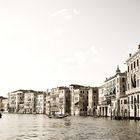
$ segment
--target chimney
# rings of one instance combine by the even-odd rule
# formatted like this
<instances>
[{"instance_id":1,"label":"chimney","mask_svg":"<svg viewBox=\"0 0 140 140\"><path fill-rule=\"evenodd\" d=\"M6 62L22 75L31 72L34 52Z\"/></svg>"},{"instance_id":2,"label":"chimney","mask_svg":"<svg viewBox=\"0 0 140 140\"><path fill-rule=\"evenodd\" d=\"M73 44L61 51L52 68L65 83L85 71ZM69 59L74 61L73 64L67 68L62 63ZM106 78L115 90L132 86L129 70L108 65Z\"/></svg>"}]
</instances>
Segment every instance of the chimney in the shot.
<instances>
[{"instance_id":1,"label":"chimney","mask_svg":"<svg viewBox=\"0 0 140 140\"><path fill-rule=\"evenodd\" d=\"M130 52L129 57L131 57L131 53Z\"/></svg>"}]
</instances>

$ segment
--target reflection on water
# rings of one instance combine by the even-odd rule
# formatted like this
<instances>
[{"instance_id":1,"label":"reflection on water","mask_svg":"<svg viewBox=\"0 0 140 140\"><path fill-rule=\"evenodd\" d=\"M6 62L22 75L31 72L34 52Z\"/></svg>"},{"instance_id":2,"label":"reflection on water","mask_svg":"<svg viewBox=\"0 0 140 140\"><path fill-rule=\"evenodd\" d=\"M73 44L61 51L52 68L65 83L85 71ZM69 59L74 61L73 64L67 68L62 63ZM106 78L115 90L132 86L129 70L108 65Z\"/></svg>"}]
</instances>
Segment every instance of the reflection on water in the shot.
<instances>
[{"instance_id":1,"label":"reflection on water","mask_svg":"<svg viewBox=\"0 0 140 140\"><path fill-rule=\"evenodd\" d=\"M117 121L104 118L81 117L69 117L62 119L50 119L46 116L44 115L40 115L10 114L4 114L2 119L0 119L0 140L127 140L139 140L140 138L140 123L138 120L137 122L133 121Z\"/></svg>"}]
</instances>

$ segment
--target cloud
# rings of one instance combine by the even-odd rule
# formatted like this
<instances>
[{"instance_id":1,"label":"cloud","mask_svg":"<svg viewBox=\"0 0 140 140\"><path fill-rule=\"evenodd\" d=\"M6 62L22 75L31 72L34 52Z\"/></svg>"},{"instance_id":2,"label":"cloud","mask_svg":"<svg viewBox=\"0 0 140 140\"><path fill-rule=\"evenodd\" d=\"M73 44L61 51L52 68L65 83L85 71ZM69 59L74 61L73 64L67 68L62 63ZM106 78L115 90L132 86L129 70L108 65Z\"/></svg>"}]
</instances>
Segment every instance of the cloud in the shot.
<instances>
[{"instance_id":1,"label":"cloud","mask_svg":"<svg viewBox=\"0 0 140 140\"><path fill-rule=\"evenodd\" d=\"M97 48L95 46L91 46L88 50L84 51L80 51L82 50L76 52L71 56L67 58L63 61L64 64L69 65L82 65L91 64L95 64L100 63L101 59L99 54L99 50L97 50Z\"/></svg>"},{"instance_id":2,"label":"cloud","mask_svg":"<svg viewBox=\"0 0 140 140\"><path fill-rule=\"evenodd\" d=\"M58 11L51 14L51 16L55 17L56 16L61 15L65 15L65 13L69 10L65 9L62 9Z\"/></svg>"},{"instance_id":3,"label":"cloud","mask_svg":"<svg viewBox=\"0 0 140 140\"><path fill-rule=\"evenodd\" d=\"M58 16L62 16L63 17L67 20L71 20L74 16L76 16L80 14L78 10L75 8L73 9L62 9L51 14L50 16L54 17Z\"/></svg>"}]
</instances>

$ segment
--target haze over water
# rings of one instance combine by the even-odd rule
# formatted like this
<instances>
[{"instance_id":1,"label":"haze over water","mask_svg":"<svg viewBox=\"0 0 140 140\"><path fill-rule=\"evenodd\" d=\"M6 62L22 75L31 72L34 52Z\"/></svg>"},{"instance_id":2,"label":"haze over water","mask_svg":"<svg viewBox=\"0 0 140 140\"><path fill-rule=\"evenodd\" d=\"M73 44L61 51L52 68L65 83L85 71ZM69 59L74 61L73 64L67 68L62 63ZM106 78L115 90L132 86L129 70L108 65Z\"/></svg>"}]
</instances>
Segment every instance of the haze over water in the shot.
<instances>
[{"instance_id":1,"label":"haze over water","mask_svg":"<svg viewBox=\"0 0 140 140\"><path fill-rule=\"evenodd\" d=\"M12 114L4 114L2 119L0 119L0 140L127 140L138 140L140 137L140 124L139 122L131 121L122 121L110 120L110 118L104 118L82 117L72 117L72 116L62 119L49 119L46 115L42 115Z\"/></svg>"}]
</instances>

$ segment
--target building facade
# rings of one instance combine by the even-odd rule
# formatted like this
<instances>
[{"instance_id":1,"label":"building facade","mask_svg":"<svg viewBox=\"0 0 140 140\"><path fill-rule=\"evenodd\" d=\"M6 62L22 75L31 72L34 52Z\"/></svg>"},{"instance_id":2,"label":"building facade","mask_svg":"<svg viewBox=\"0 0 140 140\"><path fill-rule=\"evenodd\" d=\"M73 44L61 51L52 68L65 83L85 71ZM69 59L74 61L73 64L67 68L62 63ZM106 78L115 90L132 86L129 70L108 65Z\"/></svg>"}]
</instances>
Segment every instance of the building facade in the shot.
<instances>
[{"instance_id":1,"label":"building facade","mask_svg":"<svg viewBox=\"0 0 140 140\"><path fill-rule=\"evenodd\" d=\"M117 67L116 74L113 76L105 80L104 84L99 88L99 98L98 111L98 115L101 116L107 117L108 116L112 117L113 116L119 116L120 110L119 104L120 106L119 99L120 97L125 95L126 87L126 72L122 73L121 72L119 69L119 67Z\"/></svg>"},{"instance_id":2,"label":"building facade","mask_svg":"<svg viewBox=\"0 0 140 140\"><path fill-rule=\"evenodd\" d=\"M130 53L129 57L126 62L127 66L127 89L126 93L128 97L128 116L133 119L140 119L140 110L139 112L140 104L140 98L139 100L140 96L140 63L139 65L140 59L140 45L138 49L133 55L131 54Z\"/></svg>"},{"instance_id":3,"label":"building facade","mask_svg":"<svg viewBox=\"0 0 140 140\"><path fill-rule=\"evenodd\" d=\"M36 95L35 103L36 101L35 106L35 112L38 114L45 114L46 106L46 92L37 92Z\"/></svg>"},{"instance_id":4,"label":"building facade","mask_svg":"<svg viewBox=\"0 0 140 140\"><path fill-rule=\"evenodd\" d=\"M71 104L70 95L70 91L68 87L56 87L58 88L53 88L52 87L51 92L49 92L46 96L46 114L70 114L70 104L71 106L70 102Z\"/></svg>"},{"instance_id":5,"label":"building facade","mask_svg":"<svg viewBox=\"0 0 140 140\"><path fill-rule=\"evenodd\" d=\"M46 103L45 114L50 115L51 113L51 101L50 94L52 93L48 92L46 94Z\"/></svg>"},{"instance_id":6,"label":"building facade","mask_svg":"<svg viewBox=\"0 0 140 140\"><path fill-rule=\"evenodd\" d=\"M8 112L8 98L6 98L2 96L0 96L0 111L4 112Z\"/></svg>"},{"instance_id":7,"label":"building facade","mask_svg":"<svg viewBox=\"0 0 140 140\"><path fill-rule=\"evenodd\" d=\"M120 103L119 107L120 107L119 111L120 109L119 117L123 119L129 119L129 115L128 106L128 97L129 96L125 95L121 97L120 98L119 103Z\"/></svg>"},{"instance_id":8,"label":"building facade","mask_svg":"<svg viewBox=\"0 0 140 140\"><path fill-rule=\"evenodd\" d=\"M8 109L10 113L21 113L30 114L35 113L36 115L36 113L40 114L45 113L46 108L45 110L46 105L45 107L46 99L46 92L30 90L19 90L15 91L8 93L8 108L10 109Z\"/></svg>"},{"instance_id":9,"label":"building facade","mask_svg":"<svg viewBox=\"0 0 140 140\"><path fill-rule=\"evenodd\" d=\"M9 112L12 113L17 113L20 109L20 104L22 103L23 105L23 99L19 96L22 96L24 94L22 90L17 90L19 91L15 91L8 93L8 98L9 108Z\"/></svg>"},{"instance_id":10,"label":"building facade","mask_svg":"<svg viewBox=\"0 0 140 140\"><path fill-rule=\"evenodd\" d=\"M97 115L97 111L98 99L98 88L96 87L90 87L88 93L88 110L87 115L92 116L96 116Z\"/></svg>"},{"instance_id":11,"label":"building facade","mask_svg":"<svg viewBox=\"0 0 140 140\"><path fill-rule=\"evenodd\" d=\"M87 115L88 101L88 97L89 87L85 87L80 85L76 85L72 84L71 86L70 84L70 88L69 86L71 93L71 115L82 115L86 116Z\"/></svg>"}]
</instances>

